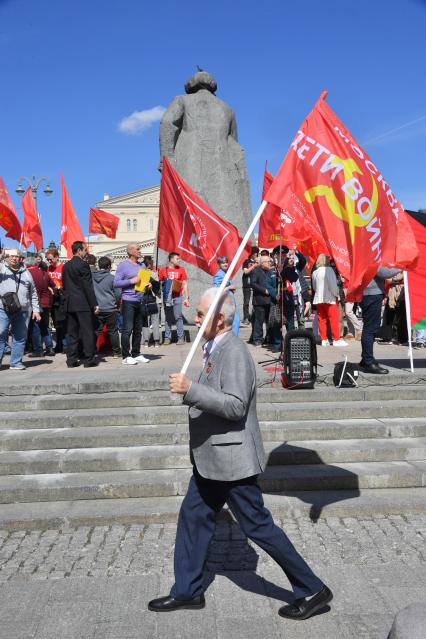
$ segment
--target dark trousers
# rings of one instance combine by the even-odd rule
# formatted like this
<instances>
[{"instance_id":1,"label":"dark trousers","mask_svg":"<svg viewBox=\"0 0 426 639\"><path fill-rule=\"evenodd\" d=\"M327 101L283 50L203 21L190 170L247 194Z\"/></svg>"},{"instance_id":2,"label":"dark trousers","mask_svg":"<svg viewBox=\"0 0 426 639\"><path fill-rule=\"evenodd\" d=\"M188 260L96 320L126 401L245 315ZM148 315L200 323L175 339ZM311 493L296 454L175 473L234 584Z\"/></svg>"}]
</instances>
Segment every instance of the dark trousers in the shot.
<instances>
[{"instance_id":1,"label":"dark trousers","mask_svg":"<svg viewBox=\"0 0 426 639\"><path fill-rule=\"evenodd\" d=\"M80 359L87 362L93 359L95 355L95 345L94 316L91 311L67 312L67 363L73 363ZM83 356L79 358L79 340L81 344Z\"/></svg>"},{"instance_id":2,"label":"dark trousers","mask_svg":"<svg viewBox=\"0 0 426 639\"><path fill-rule=\"evenodd\" d=\"M111 343L111 347L114 354L120 354L121 351L120 346L120 341L118 329L117 318L118 313L115 310L110 312L102 311L96 316L97 323L96 332L96 340L97 340L104 326L106 325L108 335L109 335Z\"/></svg>"},{"instance_id":3,"label":"dark trousers","mask_svg":"<svg viewBox=\"0 0 426 639\"><path fill-rule=\"evenodd\" d=\"M309 596L319 591L324 585L298 553L289 539L279 527L275 525L270 513L264 506L262 493L258 485L256 476L230 482L215 481L202 478L194 468L194 474L189 483L188 490L180 510L175 544L174 559L175 583L170 593L172 597L179 599L190 599L203 593L203 569L209 546L215 530L215 515L227 503L245 535L270 555L281 567L291 583L296 598Z\"/></svg>"},{"instance_id":4,"label":"dark trousers","mask_svg":"<svg viewBox=\"0 0 426 639\"><path fill-rule=\"evenodd\" d=\"M124 300L122 303L122 312L123 324L121 338L122 357L124 359L130 356L135 357L139 356L140 352L143 321L140 302L136 302ZM132 336L131 352L130 350L130 336Z\"/></svg>"},{"instance_id":5,"label":"dark trousers","mask_svg":"<svg viewBox=\"0 0 426 639\"><path fill-rule=\"evenodd\" d=\"M253 343L256 344L262 343L263 339L263 327L264 323L268 321L269 309L269 305L261 305L253 307L254 314L253 333Z\"/></svg>"},{"instance_id":6,"label":"dark trousers","mask_svg":"<svg viewBox=\"0 0 426 639\"><path fill-rule=\"evenodd\" d=\"M56 331L55 336L56 343L55 348L55 352L62 352L64 347L63 342L65 337L66 327L66 321L62 321L58 320L57 312L58 308L52 307L50 310L53 323Z\"/></svg>"},{"instance_id":7,"label":"dark trousers","mask_svg":"<svg viewBox=\"0 0 426 639\"><path fill-rule=\"evenodd\" d=\"M368 295L364 296L360 304L362 312L363 323L363 327L361 339L362 351L362 356L361 360L362 364L369 366L376 361L373 353L374 339L380 327L381 321L381 313L383 298L382 294L376 295Z\"/></svg>"},{"instance_id":8,"label":"dark trousers","mask_svg":"<svg viewBox=\"0 0 426 639\"><path fill-rule=\"evenodd\" d=\"M243 321L247 321L250 319L250 315L249 308L251 298L252 290L250 287L243 287Z\"/></svg>"}]
</instances>

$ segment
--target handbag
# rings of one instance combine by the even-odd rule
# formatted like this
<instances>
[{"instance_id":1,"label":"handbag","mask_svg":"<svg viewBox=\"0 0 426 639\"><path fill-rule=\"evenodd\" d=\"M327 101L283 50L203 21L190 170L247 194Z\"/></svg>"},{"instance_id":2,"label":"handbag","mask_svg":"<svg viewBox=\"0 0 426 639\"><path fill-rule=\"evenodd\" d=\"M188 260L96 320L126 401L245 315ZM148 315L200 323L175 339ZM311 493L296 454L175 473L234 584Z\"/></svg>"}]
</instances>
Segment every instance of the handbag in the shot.
<instances>
[{"instance_id":1,"label":"handbag","mask_svg":"<svg viewBox=\"0 0 426 639\"><path fill-rule=\"evenodd\" d=\"M8 315L14 315L20 312L22 308L18 295L18 290L20 285L21 277L21 271L17 281L14 272L13 274L16 285L16 291L8 292L1 296L2 301L4 310Z\"/></svg>"},{"instance_id":2,"label":"handbag","mask_svg":"<svg viewBox=\"0 0 426 639\"><path fill-rule=\"evenodd\" d=\"M158 312L158 307L155 296L151 293L144 293L144 294L141 300L141 310L142 314L147 316L157 314Z\"/></svg>"}]
</instances>

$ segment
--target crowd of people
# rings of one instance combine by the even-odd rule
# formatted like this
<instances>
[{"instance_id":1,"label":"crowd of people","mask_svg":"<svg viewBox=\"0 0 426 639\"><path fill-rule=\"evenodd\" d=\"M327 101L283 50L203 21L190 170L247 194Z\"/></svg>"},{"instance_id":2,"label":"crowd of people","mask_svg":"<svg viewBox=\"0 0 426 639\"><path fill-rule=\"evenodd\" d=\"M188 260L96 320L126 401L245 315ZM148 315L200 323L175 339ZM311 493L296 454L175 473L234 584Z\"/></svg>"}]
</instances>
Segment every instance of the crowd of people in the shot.
<instances>
[{"instance_id":1,"label":"crowd of people","mask_svg":"<svg viewBox=\"0 0 426 639\"><path fill-rule=\"evenodd\" d=\"M148 347L159 348L161 343L161 327L164 322L164 345L185 344L183 313L189 305L188 277L178 252L169 253L167 265L157 269L151 256L142 257L138 242L127 245L127 259L119 263L113 275L113 262L106 255L98 259L89 253L86 243L79 241L72 245L73 258L63 263L56 248L49 248L43 256L23 258L18 249L3 250L0 263L0 363L5 352L10 352L10 368L24 371L23 356L39 358L65 352L68 368L98 366L97 352L105 344L115 358L121 358L123 366L149 363L144 353ZM282 353L284 332L296 328L304 328L309 321L319 346L346 347L350 340L362 341L361 368L368 372L385 374L388 370L378 364L373 352L374 344L406 343L408 339L405 309L403 276L400 270L381 268L365 290L361 303L355 304L346 300L346 286L332 259L322 254L308 269L307 258L297 250L281 245L270 251L254 247L242 266L242 320L235 306L232 330L238 336L241 327L252 327L249 341L256 347L267 347L275 353ZM213 287L219 287L229 267L228 256L217 257L217 270L212 282ZM413 334L414 347L426 347L426 329ZM226 290L236 292L236 285L229 279ZM177 340L173 342L172 331L175 325Z\"/></svg>"},{"instance_id":2,"label":"crowd of people","mask_svg":"<svg viewBox=\"0 0 426 639\"><path fill-rule=\"evenodd\" d=\"M182 308L189 305L187 274L177 252L169 253L167 266L156 269L150 256L142 257L139 243L130 243L127 247L127 259L118 265L115 274L111 273L113 265L109 257L103 256L98 259L89 253L85 241L75 241L72 246L73 257L67 262L61 261L57 248L49 248L44 257L23 257L18 249L2 250L0 264L0 364L5 353L10 352L10 369L25 370L23 359L25 351L31 359L65 353L67 366L72 369L81 365L87 368L97 366L99 362L97 354L103 343L107 342L114 358L121 358L124 365L146 364L150 361L141 351L141 347L160 347L160 313L162 307L165 334L164 345L172 345L172 329L175 324L178 345L185 342ZM148 277L142 283L145 271Z\"/></svg>"}]
</instances>

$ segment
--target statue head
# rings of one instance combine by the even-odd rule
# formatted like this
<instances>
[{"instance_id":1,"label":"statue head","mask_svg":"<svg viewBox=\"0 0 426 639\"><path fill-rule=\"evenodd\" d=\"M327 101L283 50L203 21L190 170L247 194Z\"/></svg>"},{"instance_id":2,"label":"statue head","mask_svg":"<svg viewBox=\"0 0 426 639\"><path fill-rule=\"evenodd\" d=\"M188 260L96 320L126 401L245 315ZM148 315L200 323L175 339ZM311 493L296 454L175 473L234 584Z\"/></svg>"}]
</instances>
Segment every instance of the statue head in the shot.
<instances>
[{"instance_id":1,"label":"statue head","mask_svg":"<svg viewBox=\"0 0 426 639\"><path fill-rule=\"evenodd\" d=\"M215 78L209 73L205 71L198 71L186 82L185 87L185 92L188 94L195 93L201 89L206 89L214 94L217 89L217 84Z\"/></svg>"}]
</instances>

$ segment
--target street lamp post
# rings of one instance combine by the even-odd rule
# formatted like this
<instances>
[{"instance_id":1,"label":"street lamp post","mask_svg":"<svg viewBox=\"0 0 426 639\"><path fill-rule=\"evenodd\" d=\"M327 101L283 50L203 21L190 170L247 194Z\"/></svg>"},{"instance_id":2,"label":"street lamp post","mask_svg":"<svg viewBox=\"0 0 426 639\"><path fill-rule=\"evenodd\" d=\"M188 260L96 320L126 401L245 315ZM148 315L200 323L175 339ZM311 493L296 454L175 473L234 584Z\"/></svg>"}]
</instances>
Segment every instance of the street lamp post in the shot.
<instances>
[{"instance_id":1,"label":"street lamp post","mask_svg":"<svg viewBox=\"0 0 426 639\"><path fill-rule=\"evenodd\" d=\"M30 187L32 191L33 196L37 213L38 215L37 204L37 195L38 189L40 185L43 181L46 182L45 189L44 187L43 191L45 195L49 196L54 192L50 185L50 179L44 176L37 178L33 175L31 179L24 176L20 176L18 180L18 185L16 189L16 193L21 196L23 196L25 192L22 182L26 182Z\"/></svg>"}]
</instances>

